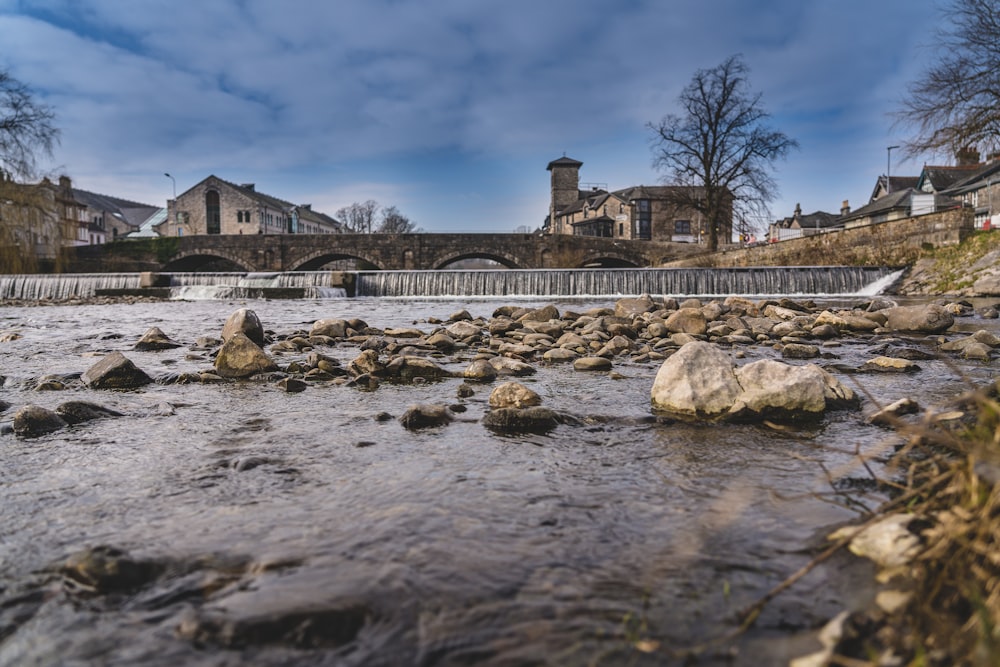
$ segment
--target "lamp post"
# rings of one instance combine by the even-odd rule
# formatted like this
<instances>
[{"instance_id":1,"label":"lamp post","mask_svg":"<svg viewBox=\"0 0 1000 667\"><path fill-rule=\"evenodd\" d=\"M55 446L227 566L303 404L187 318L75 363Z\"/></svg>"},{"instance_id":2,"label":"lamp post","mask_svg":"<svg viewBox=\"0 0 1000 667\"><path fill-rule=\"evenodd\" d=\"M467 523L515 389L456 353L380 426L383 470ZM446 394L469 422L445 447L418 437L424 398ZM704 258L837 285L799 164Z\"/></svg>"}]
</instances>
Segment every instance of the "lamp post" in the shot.
<instances>
[{"instance_id":1,"label":"lamp post","mask_svg":"<svg viewBox=\"0 0 1000 667\"><path fill-rule=\"evenodd\" d=\"M887 146L887 161L886 184L886 194L889 194L891 191L890 179L891 163L891 154L892 150L899 148L899 145Z\"/></svg>"},{"instance_id":2,"label":"lamp post","mask_svg":"<svg viewBox=\"0 0 1000 667\"><path fill-rule=\"evenodd\" d=\"M174 177L170 174L168 173L164 173L164 177L165 176L171 179L173 186L173 199L176 200L176 181Z\"/></svg>"}]
</instances>

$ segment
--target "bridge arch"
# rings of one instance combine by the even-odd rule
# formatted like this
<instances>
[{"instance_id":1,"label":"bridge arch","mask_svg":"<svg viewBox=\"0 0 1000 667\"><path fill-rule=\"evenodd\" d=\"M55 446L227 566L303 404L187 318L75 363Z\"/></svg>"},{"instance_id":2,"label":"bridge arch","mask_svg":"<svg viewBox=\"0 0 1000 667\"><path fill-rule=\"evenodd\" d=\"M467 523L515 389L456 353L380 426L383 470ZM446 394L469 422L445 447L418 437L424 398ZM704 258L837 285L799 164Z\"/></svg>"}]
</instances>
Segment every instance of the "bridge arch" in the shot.
<instances>
[{"instance_id":1,"label":"bridge arch","mask_svg":"<svg viewBox=\"0 0 1000 667\"><path fill-rule=\"evenodd\" d=\"M207 252L194 250L192 251L180 252L170 258L163 266L161 270L165 272L175 271L180 272L191 272L203 270L207 266L214 264L227 263L234 266L221 268L218 270L251 271L255 268L247 265L245 261L237 255L219 251Z\"/></svg>"},{"instance_id":2,"label":"bridge arch","mask_svg":"<svg viewBox=\"0 0 1000 667\"><path fill-rule=\"evenodd\" d=\"M462 260L471 259L482 259L494 261L509 269L518 269L525 268L517 259L505 253L493 252L481 250L471 250L473 251L454 252L435 258L432 263L434 270L440 270L444 268L448 265Z\"/></svg>"},{"instance_id":3,"label":"bridge arch","mask_svg":"<svg viewBox=\"0 0 1000 667\"><path fill-rule=\"evenodd\" d=\"M603 253L586 257L577 268L635 268L646 265L644 262L637 262L636 258L615 253Z\"/></svg>"},{"instance_id":4,"label":"bridge arch","mask_svg":"<svg viewBox=\"0 0 1000 667\"><path fill-rule=\"evenodd\" d=\"M383 270L379 263L364 255L327 250L317 250L303 255L302 257L297 259L297 266L290 270L299 271L311 271L318 270L327 263L339 260L358 260L368 264L376 268L373 270Z\"/></svg>"}]
</instances>

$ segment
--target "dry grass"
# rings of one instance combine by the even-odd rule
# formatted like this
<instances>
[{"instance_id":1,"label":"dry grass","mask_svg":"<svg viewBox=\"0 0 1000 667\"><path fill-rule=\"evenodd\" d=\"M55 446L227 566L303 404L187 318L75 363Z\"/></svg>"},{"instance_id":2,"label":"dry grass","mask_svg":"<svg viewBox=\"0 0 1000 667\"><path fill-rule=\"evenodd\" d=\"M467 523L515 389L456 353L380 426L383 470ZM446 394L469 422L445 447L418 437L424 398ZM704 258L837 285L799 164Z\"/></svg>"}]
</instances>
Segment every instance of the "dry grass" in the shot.
<instances>
[{"instance_id":1,"label":"dry grass","mask_svg":"<svg viewBox=\"0 0 1000 667\"><path fill-rule=\"evenodd\" d=\"M947 419L930 415L918 424L897 426L908 442L894 457L895 483L900 484L900 492L880 510L880 514L909 512L918 518L910 527L921 538L921 548L915 559L891 581L893 588L902 588L912 594L908 603L891 614L879 611L857 612L848 619L833 665L967 665L976 667L1000 665L1000 404L995 386L960 398Z\"/></svg>"}]
</instances>

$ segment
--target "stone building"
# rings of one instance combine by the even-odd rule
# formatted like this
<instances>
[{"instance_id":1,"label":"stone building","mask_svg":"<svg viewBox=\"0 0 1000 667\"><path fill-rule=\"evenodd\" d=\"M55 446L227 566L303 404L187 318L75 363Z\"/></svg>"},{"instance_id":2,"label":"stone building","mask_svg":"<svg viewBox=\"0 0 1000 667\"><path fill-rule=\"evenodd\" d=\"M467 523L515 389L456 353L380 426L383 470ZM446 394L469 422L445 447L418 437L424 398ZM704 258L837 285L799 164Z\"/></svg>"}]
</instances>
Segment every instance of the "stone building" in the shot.
<instances>
[{"instance_id":1,"label":"stone building","mask_svg":"<svg viewBox=\"0 0 1000 667\"><path fill-rule=\"evenodd\" d=\"M579 175L582 162L564 156L549 163L547 169L551 174L551 194L549 211L544 230L551 234L569 234L638 240L689 242L707 241L708 229L702 213L680 203L685 199L696 198L700 189L686 186L634 186L612 191L603 186L593 186L581 189ZM718 232L719 243L729 243L732 235L731 213L726 222Z\"/></svg>"},{"instance_id":2,"label":"stone building","mask_svg":"<svg viewBox=\"0 0 1000 667\"><path fill-rule=\"evenodd\" d=\"M50 263L58 259L61 247L90 244L90 237L86 205L75 200L70 179L65 176L60 177L57 184L45 177L37 184L20 184L0 172L0 248L3 248L4 270L12 268L14 264L26 266L38 261ZM13 261L16 257L23 261Z\"/></svg>"},{"instance_id":3,"label":"stone building","mask_svg":"<svg viewBox=\"0 0 1000 667\"><path fill-rule=\"evenodd\" d=\"M248 234L316 234L339 233L343 230L341 224L330 216L313 210L310 204L295 204L257 191L255 185L251 183L237 185L212 175L168 202L167 219L156 227L161 236L171 236L215 234L227 235Z\"/></svg>"},{"instance_id":4,"label":"stone building","mask_svg":"<svg viewBox=\"0 0 1000 667\"><path fill-rule=\"evenodd\" d=\"M85 206L88 223L88 233L94 242L104 242L97 239L116 240L138 230L142 224L160 209L155 206L73 188L72 193L75 200Z\"/></svg>"}]
</instances>

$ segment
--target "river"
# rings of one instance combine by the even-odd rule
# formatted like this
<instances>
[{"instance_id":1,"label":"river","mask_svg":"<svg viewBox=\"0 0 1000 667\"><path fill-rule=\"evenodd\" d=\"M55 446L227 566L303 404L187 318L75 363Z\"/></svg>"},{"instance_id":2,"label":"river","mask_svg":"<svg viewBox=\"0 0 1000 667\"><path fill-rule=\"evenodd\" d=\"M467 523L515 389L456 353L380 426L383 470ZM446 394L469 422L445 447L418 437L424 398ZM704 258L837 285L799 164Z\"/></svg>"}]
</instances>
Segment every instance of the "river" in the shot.
<instances>
[{"instance_id":1,"label":"river","mask_svg":"<svg viewBox=\"0 0 1000 667\"><path fill-rule=\"evenodd\" d=\"M38 377L80 374L109 352L119 350L154 378L212 368L206 351L191 348L200 336L218 336L227 317L239 307L252 308L268 330L287 335L321 318L361 318L374 327L411 326L427 331L459 309L488 318L504 299L360 299L224 300L38 307L0 306L0 399L12 405L0 422L28 403L53 408L68 400L89 400L125 414L121 417L91 421L32 439L0 434L0 665L643 665L684 664L685 650L708 641L696 665L787 664L788 658L815 650L814 631L839 611L868 603L873 593L869 564L840 553L769 604L751 631L734 640L712 643L737 628L738 613L811 559L830 527L856 518L828 477L866 479L855 452L884 452L894 436L864 422L873 399L860 411L831 412L816 424L791 430L758 425L686 425L653 418L648 395L659 364L616 358L614 375L577 373L568 365L544 365L523 381L539 393L546 407L578 417L545 434L501 435L482 426L491 384L459 398L459 378L413 385L383 384L374 392L343 385L311 386L302 393L285 393L272 382L152 384L135 391L93 391L74 384L64 391L34 391ZM885 403L908 395L929 406L994 376L990 363L927 361L913 374L837 374L848 384ZM108 595L75 590L58 571L71 555L101 544L119 549L156 570L140 587ZM416 402L455 405L457 420L445 426L411 432L394 419ZM860 367L878 340L859 335L825 348L824 366ZM154 325L185 346L157 352L134 352L135 341ZM537 301L578 312L614 301L612 297L585 302ZM359 354L357 345L344 343L321 351L346 363ZM781 356L771 345L742 347L746 360ZM475 350L438 360L451 371L464 369ZM961 319L962 330L996 329L995 320ZM852 501L874 506L880 498L852 491ZM282 367L305 354L276 356ZM908 341L930 350L937 338ZM837 488L865 487L842 479Z\"/></svg>"}]
</instances>

